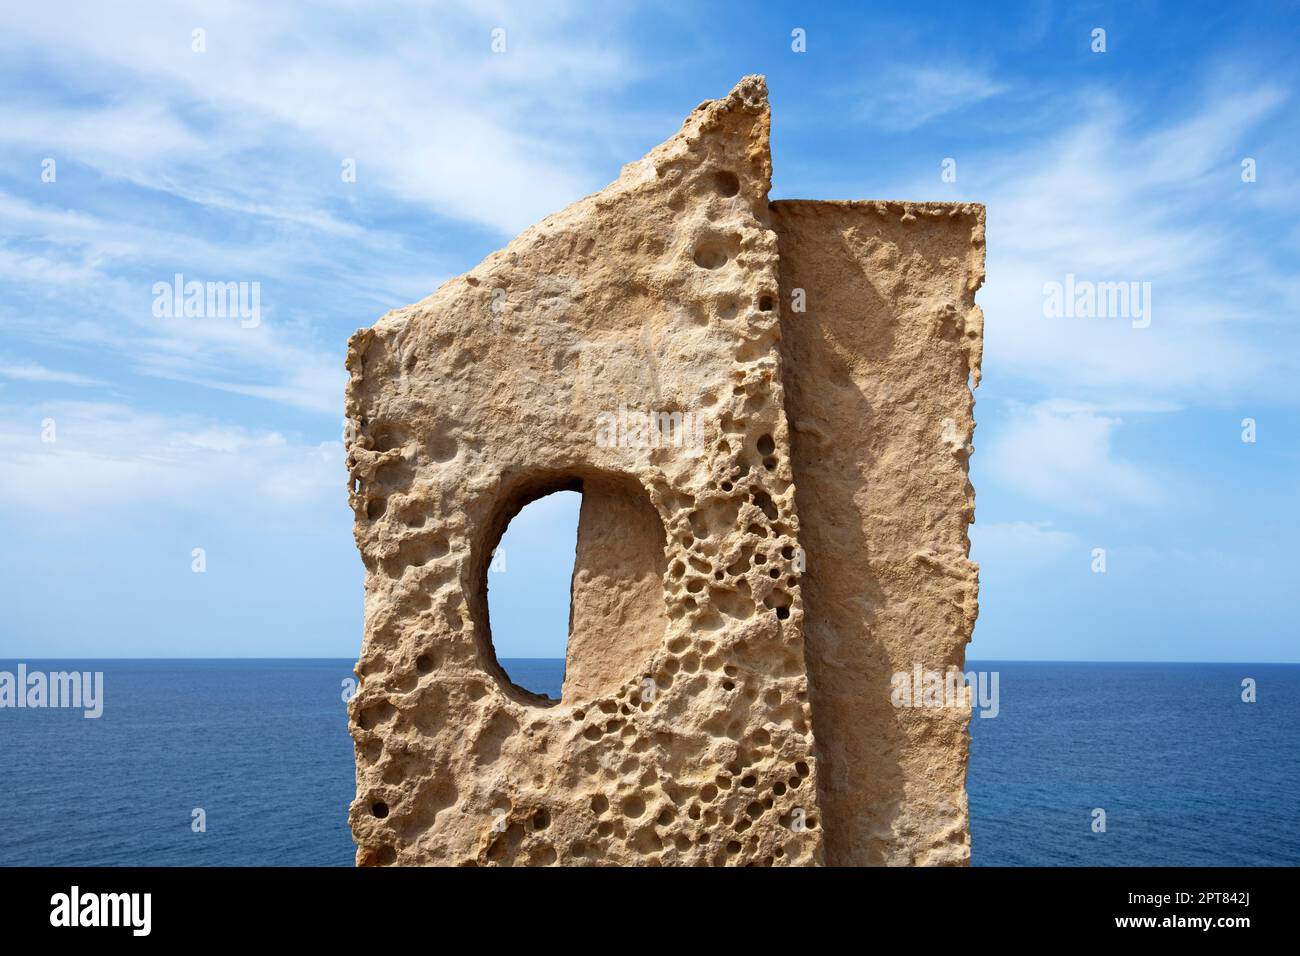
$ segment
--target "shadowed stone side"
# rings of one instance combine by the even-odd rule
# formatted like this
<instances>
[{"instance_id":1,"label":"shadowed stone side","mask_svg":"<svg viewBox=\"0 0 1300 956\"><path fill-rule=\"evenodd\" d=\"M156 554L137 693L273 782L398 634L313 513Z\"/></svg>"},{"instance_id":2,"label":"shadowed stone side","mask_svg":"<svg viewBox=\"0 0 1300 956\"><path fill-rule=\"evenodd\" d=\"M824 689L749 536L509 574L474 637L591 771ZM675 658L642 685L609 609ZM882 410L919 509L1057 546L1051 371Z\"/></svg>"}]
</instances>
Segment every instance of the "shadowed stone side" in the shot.
<instances>
[{"instance_id":1,"label":"shadowed stone side","mask_svg":"<svg viewBox=\"0 0 1300 956\"><path fill-rule=\"evenodd\" d=\"M970 852L966 791L969 709L895 707L891 702L891 676L920 664L929 671L962 666L977 612L977 568L969 559L968 525L974 520L974 494L967 475L974 421L970 378L978 385L984 320L973 298L984 277L984 208L973 204L790 201L773 203L773 224L780 241L783 360L803 547L808 551L804 587L806 647L828 865L965 864ZM796 290L802 290L806 313L788 311Z\"/></svg>"}]
</instances>

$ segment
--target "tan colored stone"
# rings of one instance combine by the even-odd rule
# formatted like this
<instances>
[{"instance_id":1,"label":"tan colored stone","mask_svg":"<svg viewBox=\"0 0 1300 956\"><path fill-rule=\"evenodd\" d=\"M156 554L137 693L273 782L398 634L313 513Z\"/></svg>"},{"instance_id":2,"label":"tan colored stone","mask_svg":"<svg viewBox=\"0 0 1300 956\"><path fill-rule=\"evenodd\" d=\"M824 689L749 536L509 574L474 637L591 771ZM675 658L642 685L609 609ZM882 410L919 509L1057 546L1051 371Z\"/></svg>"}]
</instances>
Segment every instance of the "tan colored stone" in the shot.
<instances>
[{"instance_id":1,"label":"tan colored stone","mask_svg":"<svg viewBox=\"0 0 1300 956\"><path fill-rule=\"evenodd\" d=\"M571 617L563 695L565 700L590 700L618 692L626 680L630 662L647 661L663 640L668 621L663 594L665 529L649 500L633 480L584 480L571 597Z\"/></svg>"},{"instance_id":2,"label":"tan colored stone","mask_svg":"<svg viewBox=\"0 0 1300 956\"><path fill-rule=\"evenodd\" d=\"M795 201L773 203L773 222L780 241L783 303L801 288L808 312L783 316L782 353L803 546L809 558L802 578L813 723L817 740L827 859L830 865L966 864L970 850L965 783L970 711L947 708L896 708L890 700L893 674L961 668L977 614L977 568L969 559L967 528L974 517L974 494L966 473L974 425L969 377L978 382L983 321L973 298L984 277L984 209L972 204Z\"/></svg>"},{"instance_id":3,"label":"tan colored stone","mask_svg":"<svg viewBox=\"0 0 1300 956\"><path fill-rule=\"evenodd\" d=\"M768 107L763 80L751 76L724 99L701 104L678 133L600 192L547 219L423 301L387 315L350 340L347 412L355 433L349 452L357 541L366 565L366 626L358 693L349 705L357 751L358 796L350 816L360 864L819 863L822 857L798 580L791 567L798 531L777 351L777 248L768 220ZM574 616L599 629L570 642L571 693L553 705L512 685L494 659L485 598L488 560L508 520L527 501L553 489L620 486L661 524L656 542L643 532L627 542L656 552L628 556L623 543L606 554L581 531ZM700 446L604 447L599 427L624 410L697 415L703 424ZM605 584L601 565L660 569L661 616L635 601L634 626L664 625L654 640L621 634L623 601L582 592ZM583 520L591 529L616 519L598 494ZM604 640L614 653L595 666L571 658Z\"/></svg>"},{"instance_id":4,"label":"tan colored stone","mask_svg":"<svg viewBox=\"0 0 1300 956\"><path fill-rule=\"evenodd\" d=\"M724 99L700 104L678 133L599 192L546 219L422 302L388 314L348 344L351 501L367 579L360 690L350 704L359 789L350 816L360 865L962 863L969 853L964 786L967 713L898 710L889 703L892 671L960 662L975 616L974 566L965 559L973 502L966 474L972 406L966 374L978 371L981 324L972 298L982 276L982 207L887 204L769 203L769 112L763 79L748 76ZM564 487L582 492L563 700L554 703L513 685L495 659L486 604L488 561L508 522L528 501ZM635 430L636 413L661 413L669 429ZM789 310L793 289L805 289L808 311Z\"/></svg>"}]
</instances>

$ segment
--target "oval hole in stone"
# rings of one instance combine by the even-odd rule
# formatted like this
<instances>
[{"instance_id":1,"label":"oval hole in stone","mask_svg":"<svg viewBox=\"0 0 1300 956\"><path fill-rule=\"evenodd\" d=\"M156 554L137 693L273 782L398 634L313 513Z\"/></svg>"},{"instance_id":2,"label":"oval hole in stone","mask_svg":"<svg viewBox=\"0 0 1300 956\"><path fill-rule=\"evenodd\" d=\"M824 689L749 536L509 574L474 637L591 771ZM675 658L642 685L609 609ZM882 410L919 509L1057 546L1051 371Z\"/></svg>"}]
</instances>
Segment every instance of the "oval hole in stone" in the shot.
<instances>
[{"instance_id":1,"label":"oval hole in stone","mask_svg":"<svg viewBox=\"0 0 1300 956\"><path fill-rule=\"evenodd\" d=\"M482 654L506 692L522 703L547 706L561 701L592 701L619 691L662 641L667 618L663 595L665 527L640 482L627 476L598 473L582 478L545 479L528 485L505 504L495 527L507 524L482 579L484 591L477 605L484 617Z\"/></svg>"},{"instance_id":2,"label":"oval hole in stone","mask_svg":"<svg viewBox=\"0 0 1300 956\"><path fill-rule=\"evenodd\" d=\"M511 683L527 691L557 701L561 695L569 633L570 597L581 494L565 489L529 502L510 521L488 565L487 593L492 642L498 661Z\"/></svg>"}]
</instances>

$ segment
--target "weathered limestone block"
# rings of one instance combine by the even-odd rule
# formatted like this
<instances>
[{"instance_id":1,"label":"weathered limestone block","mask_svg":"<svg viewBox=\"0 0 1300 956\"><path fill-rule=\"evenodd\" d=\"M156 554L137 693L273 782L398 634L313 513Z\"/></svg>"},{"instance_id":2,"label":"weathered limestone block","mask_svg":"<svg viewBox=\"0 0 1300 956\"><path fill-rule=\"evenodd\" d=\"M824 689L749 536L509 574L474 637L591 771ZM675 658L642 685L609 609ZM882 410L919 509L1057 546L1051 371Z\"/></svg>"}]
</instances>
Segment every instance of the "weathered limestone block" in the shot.
<instances>
[{"instance_id":1,"label":"weathered limestone block","mask_svg":"<svg viewBox=\"0 0 1300 956\"><path fill-rule=\"evenodd\" d=\"M420 303L388 314L351 339L348 357L349 462L357 542L367 569L361 686L350 704L359 789L350 817L361 864L815 864L823 860L796 558L798 530L779 362L777 239L769 226L769 112L762 78L750 77L724 99L701 104L678 133L602 191L547 219ZM529 501L560 487L594 490L584 505L572 604L576 627L563 702L549 702L512 685L494 657L486 605L487 562L510 517ZM621 567L635 572L626 596L604 594ZM635 420L646 412L664 413L668 426L646 429ZM627 540L602 545L601 530L622 523Z\"/></svg>"},{"instance_id":2,"label":"weathered limestone block","mask_svg":"<svg viewBox=\"0 0 1300 956\"><path fill-rule=\"evenodd\" d=\"M790 201L773 203L773 224L780 240L782 302L801 292L807 313L783 315L783 367L806 570L802 577L806 640L828 865L966 864L970 850L965 782L970 709L894 707L891 701L892 674L961 668L977 614L977 568L969 559L968 525L974 520L974 494L966 473L974 424L970 378L979 381L983 320L973 298L984 277L984 209L972 204Z\"/></svg>"},{"instance_id":3,"label":"weathered limestone block","mask_svg":"<svg viewBox=\"0 0 1300 956\"><path fill-rule=\"evenodd\" d=\"M974 501L965 469L973 426L969 374L977 378L982 325L972 297L982 278L983 208L935 204L767 203L771 173L766 86L749 76L725 99L700 104L678 133L599 192L546 219L422 302L390 313L349 341L350 498L366 574L365 636L350 713L357 754L357 797L349 814L361 865L965 863L969 853L964 786L968 712L896 710L889 697L892 672L960 663L976 615L975 569L965 557ZM495 659L486 602L488 561L508 522L528 501L562 488L582 491L563 700L549 701L513 685Z\"/></svg>"}]
</instances>

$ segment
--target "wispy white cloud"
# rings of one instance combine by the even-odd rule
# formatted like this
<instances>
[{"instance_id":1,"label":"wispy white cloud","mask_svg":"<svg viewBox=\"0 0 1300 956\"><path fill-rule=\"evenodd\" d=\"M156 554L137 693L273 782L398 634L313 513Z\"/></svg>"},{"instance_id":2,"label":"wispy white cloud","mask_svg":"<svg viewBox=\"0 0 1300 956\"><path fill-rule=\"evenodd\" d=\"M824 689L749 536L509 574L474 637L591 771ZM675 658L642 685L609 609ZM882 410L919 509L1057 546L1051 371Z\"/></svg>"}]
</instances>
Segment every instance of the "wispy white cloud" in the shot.
<instances>
[{"instance_id":1,"label":"wispy white cloud","mask_svg":"<svg viewBox=\"0 0 1300 956\"><path fill-rule=\"evenodd\" d=\"M119 92L113 103L42 110L11 106L0 114L0 142L21 143L147 186L196 200L268 210L335 189L343 158L357 159L358 183L437 212L511 233L598 186L582 150L553 135L556 123L570 122L584 104L628 78L631 56L610 37L610 14L566 4L500 7L453 4L434 9L401 4L386 11L327 3L327 15L303 19L297 12L254 2L234 2L197 10L140 3L82 7L75 18L37 4L14 10L0 47L24 55L37 48L59 67L70 67ZM192 29L205 29L206 52L191 50ZM493 29L505 30L506 53L492 52ZM305 167L317 188L293 187ZM224 196L206 189L211 182L223 182ZM264 157L267 142L276 143L274 160Z\"/></svg>"},{"instance_id":2,"label":"wispy white cloud","mask_svg":"<svg viewBox=\"0 0 1300 956\"><path fill-rule=\"evenodd\" d=\"M1112 446L1112 435L1124 419L1093 406L1061 400L1049 400L1011 411L1002 418L991 437L978 450L983 472L1031 501L1048 502L1070 510L1097 511L1110 504L1161 505L1169 491L1163 482L1137 465L1118 456Z\"/></svg>"},{"instance_id":3,"label":"wispy white cloud","mask_svg":"<svg viewBox=\"0 0 1300 956\"><path fill-rule=\"evenodd\" d=\"M1300 308L1300 282L1295 259L1269 236L1284 234L1292 212L1286 203L1261 209L1257 185L1240 182L1240 160L1259 146L1261 133L1295 111L1295 103L1283 88L1241 66L1230 83L1216 70L1177 115L1134 103L1100 85L1079 90L1053 115L1035 119L1034 129L1019 129L1007 148L988 146L957 156L958 183L936 185L933 171L896 191L932 199L937 191L988 205L988 280L978 296L986 316L985 381L1009 381L1033 394L1107 403L1164 399L1184 403L1215 403L1247 392L1285 401L1300 366L1300 330L1284 320ZM1144 329L1123 318L1049 318L1044 315L1044 284L1063 281L1071 273L1079 280L1150 283L1152 322Z\"/></svg>"},{"instance_id":4,"label":"wispy white cloud","mask_svg":"<svg viewBox=\"0 0 1300 956\"><path fill-rule=\"evenodd\" d=\"M0 406L0 515L12 521L88 533L132 522L132 509L170 509L219 515L232 524L293 523L309 528L309 517L329 508L346 508L342 441L302 442L273 429L251 429L197 416L173 416L144 412L116 403L63 401L40 405Z\"/></svg>"},{"instance_id":5,"label":"wispy white cloud","mask_svg":"<svg viewBox=\"0 0 1300 956\"><path fill-rule=\"evenodd\" d=\"M983 69L972 66L950 63L940 66L905 66L897 67L872 80L870 87L862 93L857 116L889 132L904 132L919 128L938 118L1007 92L1008 86Z\"/></svg>"},{"instance_id":6,"label":"wispy white cloud","mask_svg":"<svg viewBox=\"0 0 1300 956\"><path fill-rule=\"evenodd\" d=\"M106 385L105 381L74 372L49 369L39 364L28 362L11 362L0 355L0 378L24 382L71 385L81 387L94 387Z\"/></svg>"},{"instance_id":7,"label":"wispy white cloud","mask_svg":"<svg viewBox=\"0 0 1300 956\"><path fill-rule=\"evenodd\" d=\"M1080 547L1080 541L1074 533L1058 528L1050 522L1017 521L1007 522L977 522L971 527L972 557L979 562L999 562L1011 560L1020 565L1026 564L1035 565L1056 559Z\"/></svg>"}]
</instances>

